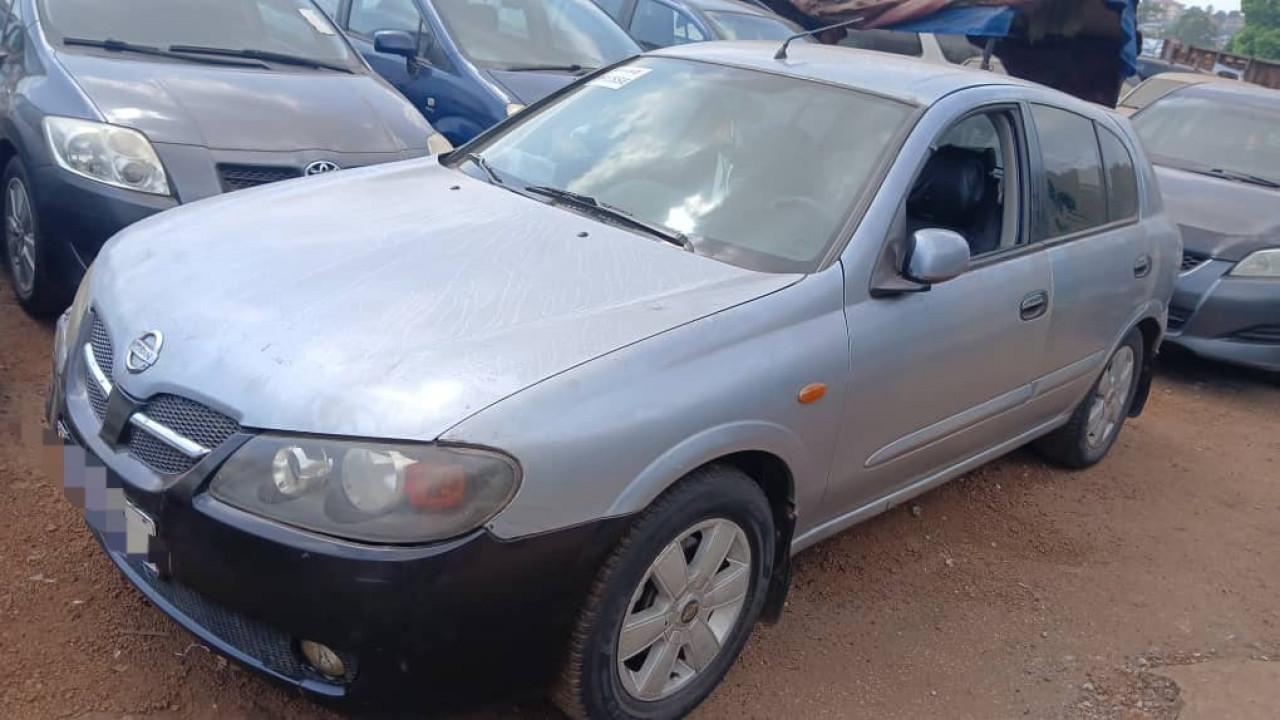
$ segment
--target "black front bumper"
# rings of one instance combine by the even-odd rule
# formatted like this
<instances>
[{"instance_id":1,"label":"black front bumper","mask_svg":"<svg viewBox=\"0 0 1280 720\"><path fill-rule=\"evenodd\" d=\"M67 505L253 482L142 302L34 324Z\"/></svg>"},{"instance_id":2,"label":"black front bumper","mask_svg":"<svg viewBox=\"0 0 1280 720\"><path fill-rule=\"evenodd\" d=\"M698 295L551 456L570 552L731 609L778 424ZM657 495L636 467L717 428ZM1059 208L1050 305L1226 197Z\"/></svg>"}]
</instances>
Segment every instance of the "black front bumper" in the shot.
<instances>
[{"instance_id":1,"label":"black front bumper","mask_svg":"<svg viewBox=\"0 0 1280 720\"><path fill-rule=\"evenodd\" d=\"M1179 276L1171 303L1166 341L1206 358L1273 372L1280 372L1280 280L1264 278L1239 278L1226 275L1236 263L1210 259L1199 259L1200 263Z\"/></svg>"},{"instance_id":2,"label":"black front bumper","mask_svg":"<svg viewBox=\"0 0 1280 720\"><path fill-rule=\"evenodd\" d=\"M67 487L84 486L85 466L112 490L154 520L155 534L146 557L126 553L111 537L101 512L87 512L93 530L118 568L148 599L216 651L277 680L322 696L360 706L436 708L536 693L546 687L558 671L574 619L606 554L614 547L627 521L606 520L508 542L481 530L447 542L411 547L357 545L296 530L255 517L219 502L203 492L213 468L246 437L234 439L172 484L152 492L154 478L141 483L127 476L142 466L80 429L90 409L75 407L84 399L55 378L49 413L68 443L68 455L83 451L81 460L68 460ZM337 651L349 667L347 676L334 681L309 668L297 647L302 639L322 643ZM83 507L93 492L68 492Z\"/></svg>"},{"instance_id":3,"label":"black front bumper","mask_svg":"<svg viewBox=\"0 0 1280 720\"><path fill-rule=\"evenodd\" d=\"M43 236L46 240L55 279L70 289L75 288L103 245L114 235L130 225L157 213L178 206L178 201L173 198L136 192L110 186L77 176L54 165L33 168L29 178Z\"/></svg>"}]
</instances>

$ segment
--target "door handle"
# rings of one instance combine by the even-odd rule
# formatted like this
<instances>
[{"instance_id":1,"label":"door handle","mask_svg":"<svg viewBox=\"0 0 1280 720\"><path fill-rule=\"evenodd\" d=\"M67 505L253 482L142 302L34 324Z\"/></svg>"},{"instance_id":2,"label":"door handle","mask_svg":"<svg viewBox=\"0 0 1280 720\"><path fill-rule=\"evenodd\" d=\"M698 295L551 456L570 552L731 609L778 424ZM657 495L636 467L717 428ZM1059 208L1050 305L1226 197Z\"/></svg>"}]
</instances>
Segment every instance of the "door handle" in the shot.
<instances>
[{"instance_id":1,"label":"door handle","mask_svg":"<svg viewBox=\"0 0 1280 720\"><path fill-rule=\"evenodd\" d=\"M1150 273L1152 266L1152 260L1150 256L1144 254L1136 259L1133 268L1135 278L1144 278Z\"/></svg>"},{"instance_id":2,"label":"door handle","mask_svg":"<svg viewBox=\"0 0 1280 720\"><path fill-rule=\"evenodd\" d=\"M1027 321L1033 320L1045 314L1048 308L1049 302L1049 297L1047 291L1037 291L1027 295L1022 301L1020 305L1020 316L1022 320Z\"/></svg>"}]
</instances>

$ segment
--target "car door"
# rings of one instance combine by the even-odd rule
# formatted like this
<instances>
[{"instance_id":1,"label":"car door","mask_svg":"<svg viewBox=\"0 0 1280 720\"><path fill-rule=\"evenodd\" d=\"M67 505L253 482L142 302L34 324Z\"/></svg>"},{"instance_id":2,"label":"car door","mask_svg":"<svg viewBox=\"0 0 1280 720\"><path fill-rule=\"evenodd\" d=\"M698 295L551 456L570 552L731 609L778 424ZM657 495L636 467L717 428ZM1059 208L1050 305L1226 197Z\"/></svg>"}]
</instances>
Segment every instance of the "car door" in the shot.
<instances>
[{"instance_id":1,"label":"car door","mask_svg":"<svg viewBox=\"0 0 1280 720\"><path fill-rule=\"evenodd\" d=\"M1035 205L1035 238L1046 245L1053 278L1055 304L1045 356L1046 379L1039 391L1045 395L1062 387L1056 406L1066 412L1092 382L1114 346L1132 322L1143 298L1149 297L1157 279L1153 272L1153 242L1139 227L1136 175L1129 150L1117 135L1084 116L1056 106L1033 102L1029 107L1038 139L1040 174L1040 201Z\"/></svg>"},{"instance_id":2,"label":"car door","mask_svg":"<svg viewBox=\"0 0 1280 720\"><path fill-rule=\"evenodd\" d=\"M1039 422L1030 401L1040 369L1053 305L1049 259L1027 233L1029 158L1025 113L1017 102L971 108L973 103L953 96L925 115L897 161L912 164L904 183L883 185L876 201L896 204L891 225L874 230L880 238L859 250L854 242L846 252L846 306L851 352L849 396L824 509L833 517L872 508L895 492L912 489L1007 446ZM970 270L949 281L905 291L894 284L910 233L922 228L941 228L962 234L971 246ZM974 187L954 184L982 173L981 201Z\"/></svg>"},{"instance_id":3,"label":"car door","mask_svg":"<svg viewBox=\"0 0 1280 720\"><path fill-rule=\"evenodd\" d=\"M351 0L345 26L354 44L374 69L410 100L435 128L457 146L469 140L485 128L501 119L489 106L478 83L445 50L440 27L416 0ZM402 56L379 53L374 49L374 35L381 30L398 30L407 32L418 40L418 57L408 62Z\"/></svg>"},{"instance_id":4,"label":"car door","mask_svg":"<svg viewBox=\"0 0 1280 720\"><path fill-rule=\"evenodd\" d=\"M703 41L711 39L709 32L704 28L689 14L677 8L657 0L637 0L629 25L628 31L645 50Z\"/></svg>"}]
</instances>

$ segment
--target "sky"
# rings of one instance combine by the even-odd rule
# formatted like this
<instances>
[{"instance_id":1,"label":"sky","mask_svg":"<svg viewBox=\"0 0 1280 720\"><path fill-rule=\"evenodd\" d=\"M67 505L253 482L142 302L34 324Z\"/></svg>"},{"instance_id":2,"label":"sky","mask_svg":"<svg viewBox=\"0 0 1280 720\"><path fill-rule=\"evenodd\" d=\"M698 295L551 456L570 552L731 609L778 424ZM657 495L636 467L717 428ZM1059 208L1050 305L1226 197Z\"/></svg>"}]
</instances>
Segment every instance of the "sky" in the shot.
<instances>
[{"instance_id":1,"label":"sky","mask_svg":"<svg viewBox=\"0 0 1280 720\"><path fill-rule=\"evenodd\" d=\"M1202 1L1185 3L1189 6L1198 6L1207 9L1211 4L1216 11L1221 10L1229 12L1240 9L1240 0L1216 0L1209 2Z\"/></svg>"}]
</instances>

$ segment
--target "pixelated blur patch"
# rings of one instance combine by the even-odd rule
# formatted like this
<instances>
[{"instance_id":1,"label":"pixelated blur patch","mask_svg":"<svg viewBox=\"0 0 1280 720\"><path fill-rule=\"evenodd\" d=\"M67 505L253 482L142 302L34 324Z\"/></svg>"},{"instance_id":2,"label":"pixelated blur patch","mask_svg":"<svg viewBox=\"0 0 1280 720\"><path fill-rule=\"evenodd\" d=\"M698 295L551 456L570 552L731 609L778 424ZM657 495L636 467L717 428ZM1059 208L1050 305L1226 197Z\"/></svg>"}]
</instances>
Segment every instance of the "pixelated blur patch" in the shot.
<instances>
[{"instance_id":1,"label":"pixelated blur patch","mask_svg":"<svg viewBox=\"0 0 1280 720\"><path fill-rule=\"evenodd\" d=\"M72 441L59 438L62 443L62 457L64 494L68 500L82 510L86 521L99 537L108 552L141 562L154 572L168 567L167 556L157 537L157 527L153 518L127 498L118 476L92 454Z\"/></svg>"}]
</instances>

